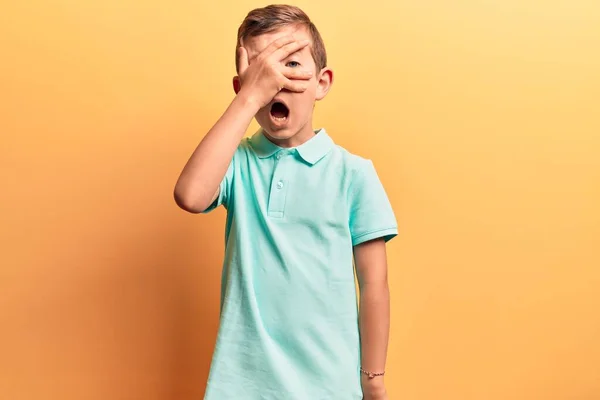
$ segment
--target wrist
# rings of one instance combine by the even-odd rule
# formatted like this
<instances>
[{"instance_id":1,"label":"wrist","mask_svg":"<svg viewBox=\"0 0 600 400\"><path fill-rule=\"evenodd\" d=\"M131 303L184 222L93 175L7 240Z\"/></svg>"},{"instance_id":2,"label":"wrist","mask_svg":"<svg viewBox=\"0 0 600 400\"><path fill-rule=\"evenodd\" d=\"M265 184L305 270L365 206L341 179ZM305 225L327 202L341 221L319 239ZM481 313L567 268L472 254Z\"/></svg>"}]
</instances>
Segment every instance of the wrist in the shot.
<instances>
[{"instance_id":1,"label":"wrist","mask_svg":"<svg viewBox=\"0 0 600 400\"><path fill-rule=\"evenodd\" d=\"M384 376L380 375L380 376L369 377L369 376L362 375L361 377L361 381L364 382L370 382L374 384L375 385L380 384L384 382Z\"/></svg>"},{"instance_id":2,"label":"wrist","mask_svg":"<svg viewBox=\"0 0 600 400\"><path fill-rule=\"evenodd\" d=\"M385 371L379 372L374 372L368 371L364 369L361 366L360 371L360 373L364 376L369 377L367 378L372 379L376 377L382 377L385 375Z\"/></svg>"},{"instance_id":3,"label":"wrist","mask_svg":"<svg viewBox=\"0 0 600 400\"><path fill-rule=\"evenodd\" d=\"M369 378L364 375L361 379L361 383L362 389L365 394L369 394L371 396L381 396L386 394L386 390L383 376L379 376L374 378Z\"/></svg>"},{"instance_id":4,"label":"wrist","mask_svg":"<svg viewBox=\"0 0 600 400\"><path fill-rule=\"evenodd\" d=\"M255 97L243 90L242 90L236 95L235 101L239 102L243 108L253 112L253 116L255 114L262 108L259 102Z\"/></svg>"}]
</instances>

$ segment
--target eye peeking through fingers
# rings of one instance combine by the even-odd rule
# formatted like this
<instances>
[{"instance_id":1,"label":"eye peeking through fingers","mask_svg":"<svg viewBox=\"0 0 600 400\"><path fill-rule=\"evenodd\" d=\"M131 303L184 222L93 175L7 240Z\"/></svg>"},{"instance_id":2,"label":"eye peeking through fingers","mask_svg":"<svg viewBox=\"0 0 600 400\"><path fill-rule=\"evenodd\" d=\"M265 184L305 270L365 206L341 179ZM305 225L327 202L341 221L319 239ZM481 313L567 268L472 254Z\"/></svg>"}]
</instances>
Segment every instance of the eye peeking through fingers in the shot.
<instances>
[{"instance_id":1,"label":"eye peeking through fingers","mask_svg":"<svg viewBox=\"0 0 600 400\"><path fill-rule=\"evenodd\" d=\"M290 61L285 65L288 67L295 68L300 66L300 63L296 61Z\"/></svg>"}]
</instances>

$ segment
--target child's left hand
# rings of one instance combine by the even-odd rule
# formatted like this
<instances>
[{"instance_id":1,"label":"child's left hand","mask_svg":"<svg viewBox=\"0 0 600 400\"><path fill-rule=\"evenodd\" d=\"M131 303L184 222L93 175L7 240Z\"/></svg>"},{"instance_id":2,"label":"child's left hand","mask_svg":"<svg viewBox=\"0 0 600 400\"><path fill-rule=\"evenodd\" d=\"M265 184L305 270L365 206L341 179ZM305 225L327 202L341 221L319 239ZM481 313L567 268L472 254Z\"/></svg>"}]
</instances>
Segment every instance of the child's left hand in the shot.
<instances>
[{"instance_id":1,"label":"child's left hand","mask_svg":"<svg viewBox=\"0 0 600 400\"><path fill-rule=\"evenodd\" d=\"M363 391L363 400L389 400L389 398L386 392L384 391L383 393L375 394L370 394L366 392Z\"/></svg>"},{"instance_id":2,"label":"child's left hand","mask_svg":"<svg viewBox=\"0 0 600 400\"><path fill-rule=\"evenodd\" d=\"M372 379L364 378L362 380L363 400L389 400L383 381L376 378Z\"/></svg>"}]
</instances>

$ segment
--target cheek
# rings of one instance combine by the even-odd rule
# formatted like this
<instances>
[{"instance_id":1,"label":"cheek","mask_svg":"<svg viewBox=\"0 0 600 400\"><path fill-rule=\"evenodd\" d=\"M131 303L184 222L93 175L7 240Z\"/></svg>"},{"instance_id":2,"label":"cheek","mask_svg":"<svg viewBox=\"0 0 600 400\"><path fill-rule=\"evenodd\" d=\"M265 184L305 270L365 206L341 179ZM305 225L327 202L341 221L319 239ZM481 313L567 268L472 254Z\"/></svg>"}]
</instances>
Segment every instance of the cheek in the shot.
<instances>
[{"instance_id":1,"label":"cheek","mask_svg":"<svg viewBox=\"0 0 600 400\"><path fill-rule=\"evenodd\" d=\"M255 117L258 122L269 120L270 110L269 108L264 108L260 110L259 111L255 116Z\"/></svg>"},{"instance_id":2,"label":"cheek","mask_svg":"<svg viewBox=\"0 0 600 400\"><path fill-rule=\"evenodd\" d=\"M308 89L303 92L298 94L299 98L301 98L303 102L308 101L315 101L318 87L318 84L316 80L313 79L309 81Z\"/></svg>"},{"instance_id":3,"label":"cheek","mask_svg":"<svg viewBox=\"0 0 600 400\"><path fill-rule=\"evenodd\" d=\"M311 84L307 90L302 94L303 102L305 106L305 108L312 110L313 107L316 100L316 97L318 88L316 83L311 83Z\"/></svg>"}]
</instances>

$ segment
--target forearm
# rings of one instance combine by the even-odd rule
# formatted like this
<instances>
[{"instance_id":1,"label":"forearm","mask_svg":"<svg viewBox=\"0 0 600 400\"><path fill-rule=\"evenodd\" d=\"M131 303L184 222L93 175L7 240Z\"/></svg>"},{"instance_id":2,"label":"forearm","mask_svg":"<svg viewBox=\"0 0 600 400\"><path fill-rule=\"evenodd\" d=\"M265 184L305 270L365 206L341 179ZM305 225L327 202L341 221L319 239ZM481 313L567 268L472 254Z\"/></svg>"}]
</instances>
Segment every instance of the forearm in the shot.
<instances>
[{"instance_id":1,"label":"forearm","mask_svg":"<svg viewBox=\"0 0 600 400\"><path fill-rule=\"evenodd\" d=\"M197 147L184 167L175 186L174 195L177 204L188 210L201 211L208 207L213 196L226 173L234 153L258 109L247 97L238 95L232 102L222 116L208 132Z\"/></svg>"},{"instance_id":2,"label":"forearm","mask_svg":"<svg viewBox=\"0 0 600 400\"><path fill-rule=\"evenodd\" d=\"M361 366L366 371L376 373L385 372L385 367L387 354L390 323L390 301L389 288L386 280L378 282L365 283L360 286L360 307L359 322L361 341Z\"/></svg>"}]
</instances>

